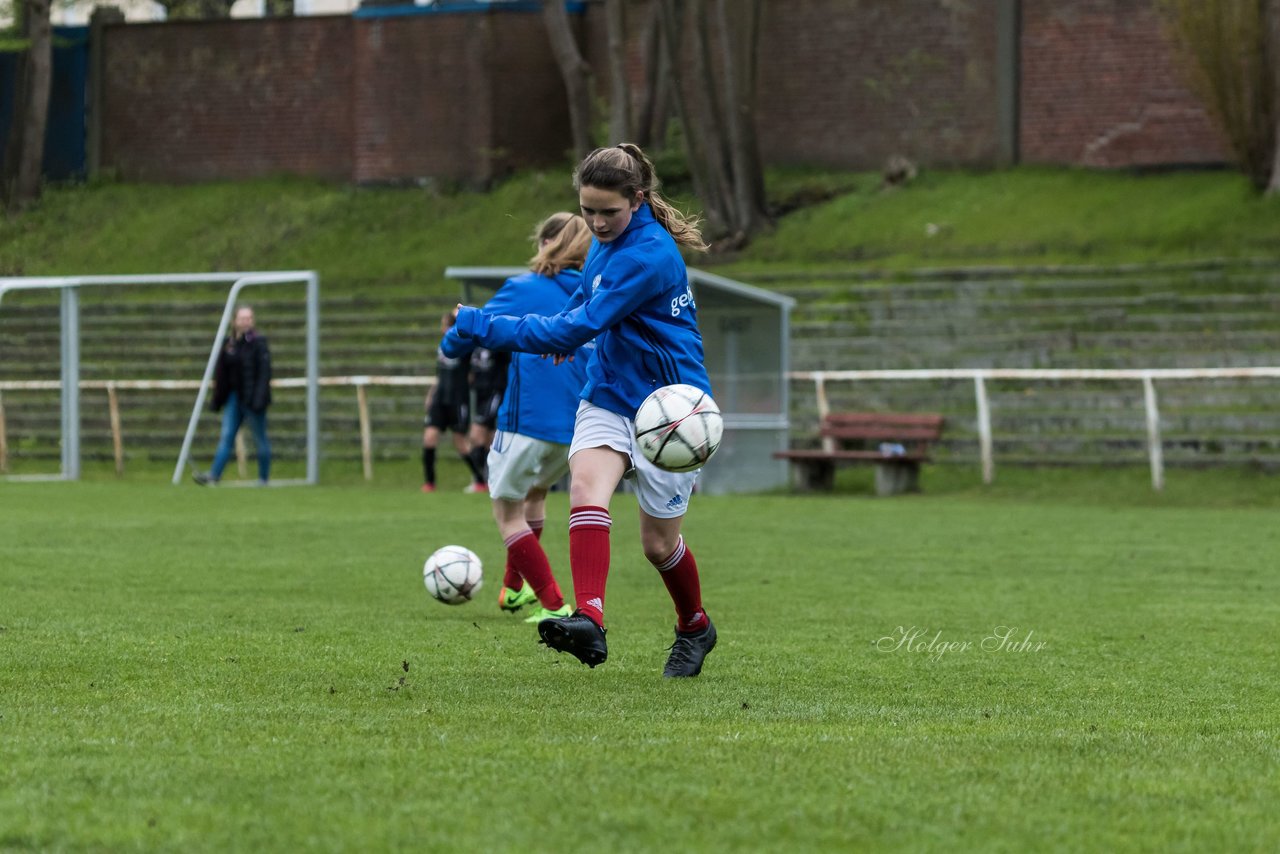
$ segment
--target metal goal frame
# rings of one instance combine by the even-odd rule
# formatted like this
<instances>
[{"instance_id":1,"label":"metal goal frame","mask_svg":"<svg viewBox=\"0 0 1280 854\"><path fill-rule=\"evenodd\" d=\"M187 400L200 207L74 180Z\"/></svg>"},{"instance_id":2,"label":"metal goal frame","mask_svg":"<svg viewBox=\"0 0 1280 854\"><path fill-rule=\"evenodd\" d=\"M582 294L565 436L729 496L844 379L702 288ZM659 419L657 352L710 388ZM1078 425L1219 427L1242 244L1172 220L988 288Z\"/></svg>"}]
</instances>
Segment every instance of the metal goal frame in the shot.
<instances>
[{"instance_id":1,"label":"metal goal frame","mask_svg":"<svg viewBox=\"0 0 1280 854\"><path fill-rule=\"evenodd\" d=\"M306 441L306 475L303 484L318 483L319 453L319 280L316 271L255 271L243 272L0 278L0 305L7 292L25 290L60 290L61 432L61 469L58 475L28 475L14 479L37 480L78 480L80 476L80 325L79 288L89 286L113 287L143 285L203 285L227 283L231 285L199 388L172 480L175 485L180 483L211 381L221 343L230 326L239 294L246 287L305 283L306 325L305 335Z\"/></svg>"}]
</instances>

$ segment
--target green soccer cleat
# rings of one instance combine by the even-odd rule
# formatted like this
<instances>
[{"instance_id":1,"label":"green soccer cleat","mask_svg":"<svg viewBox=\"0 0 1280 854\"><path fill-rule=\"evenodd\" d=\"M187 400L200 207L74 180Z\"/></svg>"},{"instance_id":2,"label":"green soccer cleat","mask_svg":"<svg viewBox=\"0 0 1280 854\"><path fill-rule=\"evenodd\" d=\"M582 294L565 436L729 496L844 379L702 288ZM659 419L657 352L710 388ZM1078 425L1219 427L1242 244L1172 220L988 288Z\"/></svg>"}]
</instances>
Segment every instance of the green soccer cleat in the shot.
<instances>
[{"instance_id":1,"label":"green soccer cleat","mask_svg":"<svg viewBox=\"0 0 1280 854\"><path fill-rule=\"evenodd\" d=\"M542 607L536 608L531 616L525 618L524 622L529 623L537 623L543 620L567 617L572 614L573 608L569 603L565 603L560 609L552 610Z\"/></svg>"},{"instance_id":2,"label":"green soccer cleat","mask_svg":"<svg viewBox=\"0 0 1280 854\"><path fill-rule=\"evenodd\" d=\"M537 596L526 580L519 591L503 586L500 590L498 603L501 610L514 613L525 606L538 601Z\"/></svg>"}]
</instances>

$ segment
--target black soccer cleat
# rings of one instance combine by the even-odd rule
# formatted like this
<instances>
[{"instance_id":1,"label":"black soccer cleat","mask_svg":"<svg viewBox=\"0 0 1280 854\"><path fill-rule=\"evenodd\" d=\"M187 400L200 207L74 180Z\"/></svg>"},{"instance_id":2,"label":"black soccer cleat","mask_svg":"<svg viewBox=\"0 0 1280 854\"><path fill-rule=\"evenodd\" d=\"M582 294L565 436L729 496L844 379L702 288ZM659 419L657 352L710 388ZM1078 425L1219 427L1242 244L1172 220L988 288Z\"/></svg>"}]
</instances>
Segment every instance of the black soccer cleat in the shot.
<instances>
[{"instance_id":1,"label":"black soccer cleat","mask_svg":"<svg viewBox=\"0 0 1280 854\"><path fill-rule=\"evenodd\" d=\"M566 617L545 619L538 623L538 630L542 643L559 652L567 652L592 668L605 662L607 655L606 630L599 626L591 619L578 610Z\"/></svg>"},{"instance_id":2,"label":"black soccer cleat","mask_svg":"<svg viewBox=\"0 0 1280 854\"><path fill-rule=\"evenodd\" d=\"M693 677L699 675L704 659L714 648L717 636L715 628L708 617L707 627L699 632L683 633L677 631L663 674L665 678Z\"/></svg>"}]
</instances>

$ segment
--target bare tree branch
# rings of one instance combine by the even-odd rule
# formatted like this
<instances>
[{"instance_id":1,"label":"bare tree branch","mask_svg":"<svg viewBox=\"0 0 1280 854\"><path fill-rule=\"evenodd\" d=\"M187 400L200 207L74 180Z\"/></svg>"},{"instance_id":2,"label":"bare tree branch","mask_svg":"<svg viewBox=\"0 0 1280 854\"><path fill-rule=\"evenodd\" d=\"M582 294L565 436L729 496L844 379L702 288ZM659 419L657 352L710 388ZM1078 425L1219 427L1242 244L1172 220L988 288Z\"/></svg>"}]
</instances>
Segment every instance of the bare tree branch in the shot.
<instances>
[{"instance_id":1,"label":"bare tree branch","mask_svg":"<svg viewBox=\"0 0 1280 854\"><path fill-rule=\"evenodd\" d=\"M610 77L610 95L609 144L615 144L633 140L631 117L630 88L627 80L625 11L623 0L604 0Z\"/></svg>"},{"instance_id":2,"label":"bare tree branch","mask_svg":"<svg viewBox=\"0 0 1280 854\"><path fill-rule=\"evenodd\" d=\"M225 19L230 17L232 6L236 0L154 0L160 5L165 8L167 20L202 20Z\"/></svg>"},{"instance_id":3,"label":"bare tree branch","mask_svg":"<svg viewBox=\"0 0 1280 854\"><path fill-rule=\"evenodd\" d=\"M708 236L714 238L726 233L729 226L724 210L716 204L719 193L710 174L704 138L695 130L698 125L686 91L697 86L702 82L695 79L686 85L684 71L681 61L682 8L680 0L658 0L661 17L661 42L669 77L668 85L674 102L676 113L684 130L686 157L695 194L703 201L703 212L706 219Z\"/></svg>"},{"instance_id":4,"label":"bare tree branch","mask_svg":"<svg viewBox=\"0 0 1280 854\"><path fill-rule=\"evenodd\" d=\"M718 23L721 35L722 76L725 93L724 101L725 123L728 130L728 158L732 175L736 230L746 236L756 233L769 224L762 167L755 125L754 112L760 24L762 13L762 0L734 0L735 14L731 15L728 9L729 0L717 0Z\"/></svg>"},{"instance_id":5,"label":"bare tree branch","mask_svg":"<svg viewBox=\"0 0 1280 854\"><path fill-rule=\"evenodd\" d=\"M1216 119L1241 170L1259 190L1268 190L1276 161L1275 49L1268 44L1275 41L1269 34L1275 0L1158 0L1158 7L1165 11L1187 67L1190 81Z\"/></svg>"},{"instance_id":6,"label":"bare tree branch","mask_svg":"<svg viewBox=\"0 0 1280 854\"><path fill-rule=\"evenodd\" d=\"M10 135L4 163L4 189L5 203L9 210L19 209L39 198L42 180L43 156L52 74L52 36L50 18L50 0L23 0L23 24L29 43L23 58L14 113L15 119Z\"/></svg>"},{"instance_id":7,"label":"bare tree branch","mask_svg":"<svg viewBox=\"0 0 1280 854\"><path fill-rule=\"evenodd\" d=\"M594 112L592 102L592 70L579 51L570 26L568 15L562 0L547 0L543 4L544 21L554 56L560 69L567 91L574 151L576 159L581 160L592 150L592 129Z\"/></svg>"},{"instance_id":8,"label":"bare tree branch","mask_svg":"<svg viewBox=\"0 0 1280 854\"><path fill-rule=\"evenodd\" d=\"M1273 153L1271 171L1266 193L1270 195L1280 195L1280 0L1263 0L1265 5L1263 10L1266 39L1266 62L1269 67L1271 87L1271 115L1273 126Z\"/></svg>"},{"instance_id":9,"label":"bare tree branch","mask_svg":"<svg viewBox=\"0 0 1280 854\"><path fill-rule=\"evenodd\" d=\"M668 90L667 85L666 54L662 47L661 10L658 0L649 0L645 24L641 36L641 53L645 76L645 82L637 114L635 138L637 144L646 149L656 143L660 145L665 140L666 118L670 110L666 95Z\"/></svg>"}]
</instances>

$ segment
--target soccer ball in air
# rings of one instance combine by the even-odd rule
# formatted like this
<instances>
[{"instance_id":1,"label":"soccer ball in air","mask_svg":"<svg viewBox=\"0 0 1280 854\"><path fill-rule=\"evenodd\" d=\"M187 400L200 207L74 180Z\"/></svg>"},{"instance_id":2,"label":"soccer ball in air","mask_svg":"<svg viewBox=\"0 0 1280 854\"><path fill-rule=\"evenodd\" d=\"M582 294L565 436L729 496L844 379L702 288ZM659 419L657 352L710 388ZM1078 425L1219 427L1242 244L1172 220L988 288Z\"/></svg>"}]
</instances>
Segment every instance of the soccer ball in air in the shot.
<instances>
[{"instance_id":1,"label":"soccer ball in air","mask_svg":"<svg viewBox=\"0 0 1280 854\"><path fill-rule=\"evenodd\" d=\"M482 585L482 564L477 555L465 547L454 545L439 548L426 560L423 570L425 587L432 597L446 604L455 605L470 601Z\"/></svg>"},{"instance_id":2,"label":"soccer ball in air","mask_svg":"<svg viewBox=\"0 0 1280 854\"><path fill-rule=\"evenodd\" d=\"M647 397L638 409L634 419L636 439L642 454L659 468L673 472L685 472L697 469L704 465L719 447L723 433L723 422L720 410L710 395L695 387L683 383L658 388Z\"/></svg>"}]
</instances>

